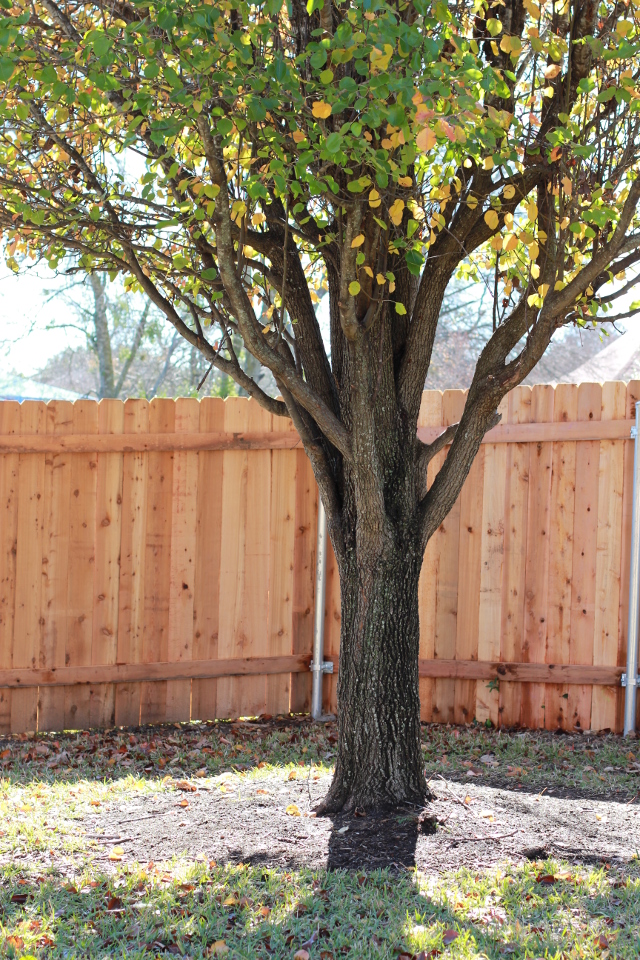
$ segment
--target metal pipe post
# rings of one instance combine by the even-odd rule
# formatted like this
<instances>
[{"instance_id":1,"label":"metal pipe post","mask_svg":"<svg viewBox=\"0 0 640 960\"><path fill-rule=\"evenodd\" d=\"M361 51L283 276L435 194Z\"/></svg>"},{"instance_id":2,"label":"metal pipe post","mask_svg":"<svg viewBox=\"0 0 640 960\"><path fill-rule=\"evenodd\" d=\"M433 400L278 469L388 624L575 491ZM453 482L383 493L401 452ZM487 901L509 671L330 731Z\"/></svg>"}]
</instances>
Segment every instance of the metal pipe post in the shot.
<instances>
[{"instance_id":1,"label":"metal pipe post","mask_svg":"<svg viewBox=\"0 0 640 960\"><path fill-rule=\"evenodd\" d=\"M332 672L333 662L330 663L331 671L326 668L330 665L324 664L324 627L327 559L327 527L325 510L321 498L319 498L318 511L315 599L313 644L313 659L311 664L312 678L311 714L314 721L322 718L322 681L324 672Z\"/></svg>"},{"instance_id":2,"label":"metal pipe post","mask_svg":"<svg viewBox=\"0 0 640 960\"><path fill-rule=\"evenodd\" d=\"M631 431L634 438L634 462L631 545L629 593L629 612L627 645L627 662L626 673L623 677L623 683L626 687L625 694L624 731L625 736L635 731L636 713L636 700L638 677L638 634L640 606L640 439L638 435L640 428L640 403L636 403L635 412L635 429Z\"/></svg>"}]
</instances>

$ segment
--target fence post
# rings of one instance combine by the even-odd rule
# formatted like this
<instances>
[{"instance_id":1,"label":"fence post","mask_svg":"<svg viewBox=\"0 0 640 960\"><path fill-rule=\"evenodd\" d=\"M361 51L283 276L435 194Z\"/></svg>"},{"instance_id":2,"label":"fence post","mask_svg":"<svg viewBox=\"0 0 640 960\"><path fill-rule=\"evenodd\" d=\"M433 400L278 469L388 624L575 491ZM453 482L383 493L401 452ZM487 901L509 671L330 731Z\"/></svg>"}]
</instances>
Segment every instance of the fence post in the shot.
<instances>
[{"instance_id":1,"label":"fence post","mask_svg":"<svg viewBox=\"0 0 640 960\"><path fill-rule=\"evenodd\" d=\"M640 605L640 453L639 449L640 403L635 404L635 426L631 432L634 442L634 456L632 522L630 568L628 637L626 674L623 674L622 683L625 688L624 736L635 731L638 672L638 633Z\"/></svg>"},{"instance_id":2,"label":"fence post","mask_svg":"<svg viewBox=\"0 0 640 960\"><path fill-rule=\"evenodd\" d=\"M327 555L327 527L325 510L320 496L318 502L318 519L315 600L313 644L313 658L310 667L313 674L312 681L311 715L314 720L322 719L322 703L323 673L333 673L333 661L324 662L324 627Z\"/></svg>"}]
</instances>

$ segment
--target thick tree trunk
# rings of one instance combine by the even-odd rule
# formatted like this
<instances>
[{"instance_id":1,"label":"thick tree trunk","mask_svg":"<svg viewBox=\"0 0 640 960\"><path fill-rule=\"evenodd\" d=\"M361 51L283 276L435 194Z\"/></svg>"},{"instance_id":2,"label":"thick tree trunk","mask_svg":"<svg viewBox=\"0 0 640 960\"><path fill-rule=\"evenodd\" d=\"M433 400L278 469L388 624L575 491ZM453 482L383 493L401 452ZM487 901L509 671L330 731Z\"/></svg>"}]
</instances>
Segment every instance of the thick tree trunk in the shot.
<instances>
[{"instance_id":1,"label":"thick tree trunk","mask_svg":"<svg viewBox=\"0 0 640 960\"><path fill-rule=\"evenodd\" d=\"M406 534L394 537L374 563L357 562L355 549L340 568L342 625L338 688L338 753L334 780L320 811L385 809L407 802L421 804L428 798L421 753L418 663L419 638L418 583L422 558L416 542L407 542Z\"/></svg>"}]
</instances>

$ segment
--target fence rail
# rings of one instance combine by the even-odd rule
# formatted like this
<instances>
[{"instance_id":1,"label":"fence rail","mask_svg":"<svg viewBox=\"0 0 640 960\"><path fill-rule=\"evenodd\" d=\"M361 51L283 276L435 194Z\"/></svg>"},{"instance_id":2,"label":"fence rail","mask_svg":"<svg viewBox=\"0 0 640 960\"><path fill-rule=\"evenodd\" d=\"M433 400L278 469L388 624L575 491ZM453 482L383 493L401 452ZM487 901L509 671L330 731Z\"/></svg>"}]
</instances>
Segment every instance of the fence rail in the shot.
<instances>
[{"instance_id":1,"label":"fence rail","mask_svg":"<svg viewBox=\"0 0 640 960\"><path fill-rule=\"evenodd\" d=\"M318 489L298 437L288 422L272 416L247 399L155 400L0 403L0 733L301 711L309 708ZM489 721L512 725L622 729L620 678L625 660L633 453L629 434L640 383L518 388L503 402L501 423L487 434L458 502L428 545L420 586L422 719L449 722ZM423 396L418 436L429 443L461 415L463 391L431 392ZM325 654L338 667L340 608L336 561L330 554L325 613ZM325 677L325 710L335 710L336 674ZM429 483L447 455L446 447L429 465Z\"/></svg>"}]
</instances>

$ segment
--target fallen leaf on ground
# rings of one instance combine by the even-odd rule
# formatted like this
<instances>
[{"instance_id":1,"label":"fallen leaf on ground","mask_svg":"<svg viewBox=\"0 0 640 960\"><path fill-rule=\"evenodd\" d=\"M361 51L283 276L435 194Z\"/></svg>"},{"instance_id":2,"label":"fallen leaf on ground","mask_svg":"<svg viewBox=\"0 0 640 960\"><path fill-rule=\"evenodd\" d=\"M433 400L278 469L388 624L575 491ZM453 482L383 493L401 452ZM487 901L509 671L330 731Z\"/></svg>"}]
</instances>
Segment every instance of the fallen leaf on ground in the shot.
<instances>
[{"instance_id":1,"label":"fallen leaf on ground","mask_svg":"<svg viewBox=\"0 0 640 960\"><path fill-rule=\"evenodd\" d=\"M551 885L555 883L557 878L553 875L550 874L546 875L539 874L536 878L537 882L543 884L547 885Z\"/></svg>"},{"instance_id":2,"label":"fallen leaf on ground","mask_svg":"<svg viewBox=\"0 0 640 960\"><path fill-rule=\"evenodd\" d=\"M255 792L259 795L269 795L269 793L267 790L263 789L259 789Z\"/></svg>"},{"instance_id":3,"label":"fallen leaf on ground","mask_svg":"<svg viewBox=\"0 0 640 960\"><path fill-rule=\"evenodd\" d=\"M443 944L448 945L458 938L459 935L458 932L452 929L449 929L444 932L443 937Z\"/></svg>"},{"instance_id":4,"label":"fallen leaf on ground","mask_svg":"<svg viewBox=\"0 0 640 960\"><path fill-rule=\"evenodd\" d=\"M186 780L176 781L175 787L177 790L187 792L197 792L197 788Z\"/></svg>"},{"instance_id":5,"label":"fallen leaf on ground","mask_svg":"<svg viewBox=\"0 0 640 960\"><path fill-rule=\"evenodd\" d=\"M119 910L122 906L122 902L120 898L112 896L108 899L107 906L107 911L112 911Z\"/></svg>"},{"instance_id":6,"label":"fallen leaf on ground","mask_svg":"<svg viewBox=\"0 0 640 960\"><path fill-rule=\"evenodd\" d=\"M213 956L224 956L229 952L229 948L226 944L224 940L219 940L214 943L209 949L209 954Z\"/></svg>"},{"instance_id":7,"label":"fallen leaf on ground","mask_svg":"<svg viewBox=\"0 0 640 960\"><path fill-rule=\"evenodd\" d=\"M286 807L286 814L293 816L301 816L301 812L296 804L291 804Z\"/></svg>"},{"instance_id":8,"label":"fallen leaf on ground","mask_svg":"<svg viewBox=\"0 0 640 960\"><path fill-rule=\"evenodd\" d=\"M120 847L114 847L109 855L109 860L114 861L121 861L124 854L124 849Z\"/></svg>"},{"instance_id":9,"label":"fallen leaf on ground","mask_svg":"<svg viewBox=\"0 0 640 960\"><path fill-rule=\"evenodd\" d=\"M309 952L303 949L300 949L294 953L294 960L309 960Z\"/></svg>"},{"instance_id":10,"label":"fallen leaf on ground","mask_svg":"<svg viewBox=\"0 0 640 960\"><path fill-rule=\"evenodd\" d=\"M267 906L262 906L258 911L259 915L265 918L269 917L271 912L271 908Z\"/></svg>"},{"instance_id":11,"label":"fallen leaf on ground","mask_svg":"<svg viewBox=\"0 0 640 960\"><path fill-rule=\"evenodd\" d=\"M596 938L595 942L596 946L602 950L609 948L609 943L607 939L604 935L600 935L600 936Z\"/></svg>"},{"instance_id":12,"label":"fallen leaf on ground","mask_svg":"<svg viewBox=\"0 0 640 960\"><path fill-rule=\"evenodd\" d=\"M189 801L186 799L182 799L177 805L182 807L185 808L190 806Z\"/></svg>"}]
</instances>

